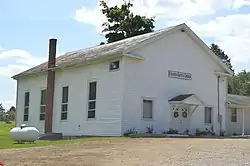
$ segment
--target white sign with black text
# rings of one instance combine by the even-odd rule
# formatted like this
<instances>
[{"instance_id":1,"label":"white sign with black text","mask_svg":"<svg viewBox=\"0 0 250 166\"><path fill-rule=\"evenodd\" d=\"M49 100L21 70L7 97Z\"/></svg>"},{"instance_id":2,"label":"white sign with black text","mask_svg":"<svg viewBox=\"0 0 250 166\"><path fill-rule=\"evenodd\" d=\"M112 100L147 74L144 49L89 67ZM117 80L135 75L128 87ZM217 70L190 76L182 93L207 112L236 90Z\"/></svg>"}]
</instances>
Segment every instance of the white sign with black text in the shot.
<instances>
[{"instance_id":1,"label":"white sign with black text","mask_svg":"<svg viewBox=\"0 0 250 166\"><path fill-rule=\"evenodd\" d=\"M190 73L180 72L178 71L168 70L168 77L173 78L181 79L188 80L192 80L192 74Z\"/></svg>"}]
</instances>

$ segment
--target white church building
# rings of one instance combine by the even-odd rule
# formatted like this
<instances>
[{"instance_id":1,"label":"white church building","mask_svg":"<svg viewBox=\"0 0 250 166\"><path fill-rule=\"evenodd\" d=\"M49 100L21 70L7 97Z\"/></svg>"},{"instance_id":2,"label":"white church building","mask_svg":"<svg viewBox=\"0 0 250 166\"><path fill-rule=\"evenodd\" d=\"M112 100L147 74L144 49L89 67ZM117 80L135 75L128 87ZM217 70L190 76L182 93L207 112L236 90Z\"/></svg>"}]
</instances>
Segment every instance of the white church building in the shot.
<instances>
[{"instance_id":1,"label":"white church building","mask_svg":"<svg viewBox=\"0 0 250 166\"><path fill-rule=\"evenodd\" d=\"M213 54L201 39L185 24L175 26L112 43L77 51L70 52L55 59L56 39L50 39L50 61L39 65L12 77L17 81L17 109L16 124L19 125L23 123L37 127L41 133L60 133L67 135L120 136L129 129L134 129L140 132L146 132L146 127L151 126L156 133L161 133L171 128L177 130L181 133L188 129L191 133L195 133L196 129L203 130L212 126L217 134L222 130L227 134L237 133L242 134L250 133L250 98L236 95L227 95L228 79L233 73L217 56Z\"/></svg>"}]
</instances>

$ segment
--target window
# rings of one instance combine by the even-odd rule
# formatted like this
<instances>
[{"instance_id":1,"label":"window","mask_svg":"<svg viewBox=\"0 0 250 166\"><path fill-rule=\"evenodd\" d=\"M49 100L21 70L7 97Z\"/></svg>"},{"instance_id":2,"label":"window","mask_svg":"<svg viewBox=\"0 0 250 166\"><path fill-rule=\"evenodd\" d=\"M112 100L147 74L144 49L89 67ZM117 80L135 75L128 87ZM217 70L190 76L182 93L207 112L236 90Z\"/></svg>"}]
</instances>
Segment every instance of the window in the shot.
<instances>
[{"instance_id":1,"label":"window","mask_svg":"<svg viewBox=\"0 0 250 166\"><path fill-rule=\"evenodd\" d=\"M23 121L28 121L29 115L29 107L30 93L29 92L25 92L25 96L24 107L24 112Z\"/></svg>"},{"instance_id":2,"label":"window","mask_svg":"<svg viewBox=\"0 0 250 166\"><path fill-rule=\"evenodd\" d=\"M143 100L143 119L152 119L153 117L153 101L151 100Z\"/></svg>"},{"instance_id":3,"label":"window","mask_svg":"<svg viewBox=\"0 0 250 166\"><path fill-rule=\"evenodd\" d=\"M115 61L114 61L110 63L109 70L111 71L120 69L119 68L119 60Z\"/></svg>"},{"instance_id":4,"label":"window","mask_svg":"<svg viewBox=\"0 0 250 166\"><path fill-rule=\"evenodd\" d=\"M212 108L210 107L205 107L205 123L207 124L211 124L212 122Z\"/></svg>"},{"instance_id":5,"label":"window","mask_svg":"<svg viewBox=\"0 0 250 166\"><path fill-rule=\"evenodd\" d=\"M236 108L232 108L231 111L231 122L237 122L237 109Z\"/></svg>"},{"instance_id":6,"label":"window","mask_svg":"<svg viewBox=\"0 0 250 166\"><path fill-rule=\"evenodd\" d=\"M68 112L68 98L69 88L70 87L66 86L62 88L62 97L61 112L61 120L67 120Z\"/></svg>"},{"instance_id":7,"label":"window","mask_svg":"<svg viewBox=\"0 0 250 166\"><path fill-rule=\"evenodd\" d=\"M40 118L38 119L42 120L45 120L45 114L46 100L46 89L42 89L44 90L41 90L40 105Z\"/></svg>"},{"instance_id":8,"label":"window","mask_svg":"<svg viewBox=\"0 0 250 166\"><path fill-rule=\"evenodd\" d=\"M89 89L88 104L88 118L95 118L96 104L96 90L97 82L90 82L89 85Z\"/></svg>"}]
</instances>

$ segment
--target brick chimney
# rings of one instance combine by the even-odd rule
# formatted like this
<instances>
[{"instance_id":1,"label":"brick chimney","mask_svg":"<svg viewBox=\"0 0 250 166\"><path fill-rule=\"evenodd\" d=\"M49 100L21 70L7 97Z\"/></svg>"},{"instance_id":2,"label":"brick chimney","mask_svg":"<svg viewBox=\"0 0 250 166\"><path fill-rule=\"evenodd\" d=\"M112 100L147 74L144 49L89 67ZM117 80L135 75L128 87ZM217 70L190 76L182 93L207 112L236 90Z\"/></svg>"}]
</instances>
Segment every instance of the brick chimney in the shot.
<instances>
[{"instance_id":1,"label":"brick chimney","mask_svg":"<svg viewBox=\"0 0 250 166\"><path fill-rule=\"evenodd\" d=\"M54 96L55 78L55 72L53 68L55 67L56 59L56 51L57 39L53 39L53 38L49 40L49 52L48 67L47 82L46 99L45 117L45 133L52 133L53 113L53 106Z\"/></svg>"}]
</instances>

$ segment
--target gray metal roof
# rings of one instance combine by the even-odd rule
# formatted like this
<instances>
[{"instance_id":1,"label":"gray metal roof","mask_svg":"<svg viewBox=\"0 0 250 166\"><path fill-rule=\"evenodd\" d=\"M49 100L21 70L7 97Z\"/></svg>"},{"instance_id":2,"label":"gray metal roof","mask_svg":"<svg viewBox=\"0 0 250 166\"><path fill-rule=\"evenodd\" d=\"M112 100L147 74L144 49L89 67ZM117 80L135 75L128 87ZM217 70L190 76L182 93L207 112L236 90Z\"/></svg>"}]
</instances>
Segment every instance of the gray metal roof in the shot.
<instances>
[{"instance_id":1,"label":"gray metal roof","mask_svg":"<svg viewBox=\"0 0 250 166\"><path fill-rule=\"evenodd\" d=\"M56 58L56 68L64 68L69 67L73 65L77 65L88 61L99 59L112 55L116 55L126 53L126 49L127 50L143 42L161 35L166 32L178 26L184 25L185 24L181 24L179 25L173 26L168 28L141 35L129 38L112 43L84 49L69 52ZM39 65L29 69L14 76L12 78L16 79L16 78L24 76L42 72L47 71L47 62L46 62Z\"/></svg>"},{"instance_id":2,"label":"gray metal roof","mask_svg":"<svg viewBox=\"0 0 250 166\"><path fill-rule=\"evenodd\" d=\"M231 104L246 106L250 106L250 97L248 96L243 96L231 94L228 94L228 103Z\"/></svg>"},{"instance_id":3,"label":"gray metal roof","mask_svg":"<svg viewBox=\"0 0 250 166\"><path fill-rule=\"evenodd\" d=\"M180 95L179 95L169 100L170 101L182 101L188 98L189 97L195 95L193 94L182 94Z\"/></svg>"}]
</instances>

